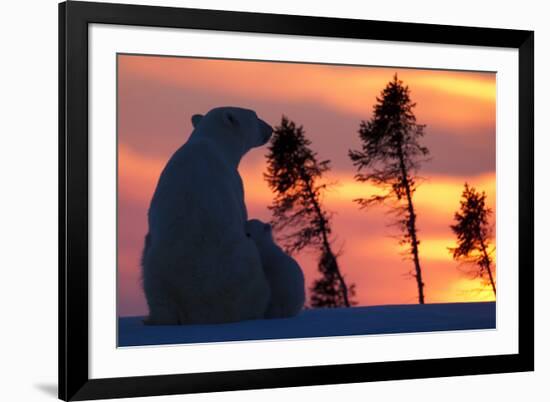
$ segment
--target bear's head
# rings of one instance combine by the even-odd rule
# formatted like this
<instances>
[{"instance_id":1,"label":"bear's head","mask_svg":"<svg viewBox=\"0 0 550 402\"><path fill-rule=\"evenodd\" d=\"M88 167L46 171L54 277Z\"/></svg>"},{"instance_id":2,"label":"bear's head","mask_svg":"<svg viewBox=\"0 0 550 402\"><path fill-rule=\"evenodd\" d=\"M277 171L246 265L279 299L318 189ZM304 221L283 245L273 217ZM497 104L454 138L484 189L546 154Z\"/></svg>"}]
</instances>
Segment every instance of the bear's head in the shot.
<instances>
[{"instance_id":1,"label":"bear's head","mask_svg":"<svg viewBox=\"0 0 550 402\"><path fill-rule=\"evenodd\" d=\"M272 228L270 224L264 223L257 219L251 219L246 222L245 227L245 232L247 236L251 238L259 245L264 245L267 243L273 243Z\"/></svg>"},{"instance_id":2,"label":"bear's head","mask_svg":"<svg viewBox=\"0 0 550 402\"><path fill-rule=\"evenodd\" d=\"M219 107L211 110L204 116L199 114L193 115L191 120L194 128L194 135L199 134L210 138L221 144L230 156L236 157L238 162L242 156L252 148L261 146L267 143L271 136L273 130L271 126L259 118L253 110L235 107Z\"/></svg>"}]
</instances>

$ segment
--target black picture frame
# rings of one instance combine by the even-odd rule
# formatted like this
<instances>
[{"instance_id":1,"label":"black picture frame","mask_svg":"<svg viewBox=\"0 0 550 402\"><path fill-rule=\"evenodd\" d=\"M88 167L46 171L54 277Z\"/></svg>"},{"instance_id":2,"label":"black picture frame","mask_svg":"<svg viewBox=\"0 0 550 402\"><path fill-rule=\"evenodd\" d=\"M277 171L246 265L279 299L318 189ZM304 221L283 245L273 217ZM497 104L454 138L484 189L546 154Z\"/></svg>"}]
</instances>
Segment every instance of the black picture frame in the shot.
<instances>
[{"instance_id":1,"label":"black picture frame","mask_svg":"<svg viewBox=\"0 0 550 402\"><path fill-rule=\"evenodd\" d=\"M81 400L282 387L513 372L534 371L534 32L517 30L297 16L134 5L127 5L71 1L59 4L59 398L66 400ZM97 379L89 379L88 318L88 174L88 26L95 23L295 35L513 48L519 50L519 150L519 307L519 342L517 354L319 366Z\"/></svg>"}]
</instances>

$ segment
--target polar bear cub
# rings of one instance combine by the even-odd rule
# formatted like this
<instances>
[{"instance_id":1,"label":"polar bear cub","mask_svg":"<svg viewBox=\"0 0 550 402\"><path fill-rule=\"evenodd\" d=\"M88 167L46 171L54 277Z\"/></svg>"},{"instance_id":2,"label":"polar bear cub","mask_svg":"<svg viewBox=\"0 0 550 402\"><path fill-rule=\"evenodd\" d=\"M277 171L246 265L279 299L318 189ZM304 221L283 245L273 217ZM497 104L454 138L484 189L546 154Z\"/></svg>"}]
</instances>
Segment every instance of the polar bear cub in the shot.
<instances>
[{"instance_id":1,"label":"polar bear cub","mask_svg":"<svg viewBox=\"0 0 550 402\"><path fill-rule=\"evenodd\" d=\"M241 159L250 149L264 145L270 138L273 129L251 110L232 107L214 108L205 115L193 115L192 122L194 129L189 138L170 158L160 176L148 212L148 227L142 259L142 271L143 287L149 310L147 324L158 325L221 323L263 318L270 299L270 287L263 269L259 253L253 240L244 234L247 215L242 181L237 169Z\"/></svg>"},{"instance_id":2,"label":"polar bear cub","mask_svg":"<svg viewBox=\"0 0 550 402\"><path fill-rule=\"evenodd\" d=\"M283 251L275 242L273 238L271 225L262 222L256 219L252 219L247 222L246 227L246 233L255 242L260 254L263 268L271 288L271 299L265 317L268 318L278 318L291 317L297 315L302 309L305 301L304 278L303 272L297 262Z\"/></svg>"}]
</instances>

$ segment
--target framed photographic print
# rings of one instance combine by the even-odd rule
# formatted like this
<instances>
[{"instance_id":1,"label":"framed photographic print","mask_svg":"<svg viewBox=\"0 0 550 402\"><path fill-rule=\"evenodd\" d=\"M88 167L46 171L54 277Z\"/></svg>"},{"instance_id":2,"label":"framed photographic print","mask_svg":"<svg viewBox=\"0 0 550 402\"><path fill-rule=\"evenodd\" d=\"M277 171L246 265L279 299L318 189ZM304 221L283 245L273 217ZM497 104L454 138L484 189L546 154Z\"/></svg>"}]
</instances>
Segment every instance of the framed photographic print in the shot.
<instances>
[{"instance_id":1,"label":"framed photographic print","mask_svg":"<svg viewBox=\"0 0 550 402\"><path fill-rule=\"evenodd\" d=\"M534 370L534 304L533 200L534 32L526 31L68 1L59 5L60 248L59 253L59 398L79 400L525 371Z\"/></svg>"}]
</instances>

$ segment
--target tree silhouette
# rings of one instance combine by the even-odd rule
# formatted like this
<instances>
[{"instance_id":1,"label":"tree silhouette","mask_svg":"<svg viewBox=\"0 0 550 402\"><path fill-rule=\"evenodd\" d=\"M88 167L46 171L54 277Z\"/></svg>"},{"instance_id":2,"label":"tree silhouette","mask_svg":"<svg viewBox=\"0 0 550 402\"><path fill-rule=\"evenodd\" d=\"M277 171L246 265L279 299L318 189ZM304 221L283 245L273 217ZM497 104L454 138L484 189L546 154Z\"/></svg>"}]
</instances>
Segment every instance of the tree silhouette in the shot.
<instances>
[{"instance_id":1,"label":"tree silhouette","mask_svg":"<svg viewBox=\"0 0 550 402\"><path fill-rule=\"evenodd\" d=\"M460 202L460 210L456 212L454 218L456 223L450 227L457 236L457 246L449 249L455 260L470 263L477 266L476 275L482 278L487 278L492 287L493 291L496 297L496 286L493 278L492 267L493 260L491 256L491 251L487 248L490 242L491 230L488 219L492 212L486 205L486 196L485 192L478 193L474 188L465 183L464 188Z\"/></svg>"},{"instance_id":2,"label":"tree silhouette","mask_svg":"<svg viewBox=\"0 0 550 402\"><path fill-rule=\"evenodd\" d=\"M364 198L356 199L361 208L366 208L374 204L390 201L394 201L391 211L396 215L396 221L403 233L400 244L407 244L414 264L414 273L410 274L416 279L418 290L418 299L420 304L424 304L424 287L418 249L419 242L413 199L417 186L415 175L421 163L429 153L427 148L419 144L419 140L424 134L424 125L417 124L413 109L417 105L410 99L410 90L395 74L393 78L382 91L373 108L373 115L371 119L360 123L359 136L362 143L362 150L349 150L349 156L357 169L356 180L360 182L369 182L382 189L383 193Z\"/></svg>"},{"instance_id":3,"label":"tree silhouette","mask_svg":"<svg viewBox=\"0 0 550 402\"><path fill-rule=\"evenodd\" d=\"M322 249L318 266L321 277L315 280L311 288L310 305L313 307L335 307L344 306L348 307L356 303L352 300L355 295L355 284L345 285L344 280L339 273L339 268L336 259L331 250L326 250ZM342 286L347 287L344 291Z\"/></svg>"},{"instance_id":4,"label":"tree silhouette","mask_svg":"<svg viewBox=\"0 0 550 402\"><path fill-rule=\"evenodd\" d=\"M316 153L310 149L311 142L305 137L303 127L298 127L283 115L280 126L276 127L269 145L267 158L268 162L267 172L264 176L275 195L272 205L268 207L272 212L272 226L279 233L286 232L279 237L286 251L292 254L307 247L316 249L320 256L318 267L322 277L316 280L311 288L311 299L310 303L312 307L350 307L350 299L353 295L354 289L347 286L338 264L337 255L333 252L330 239L331 233L331 214L323 209L321 201L323 193L328 185L317 183L330 168L330 160L318 161Z\"/></svg>"}]
</instances>

